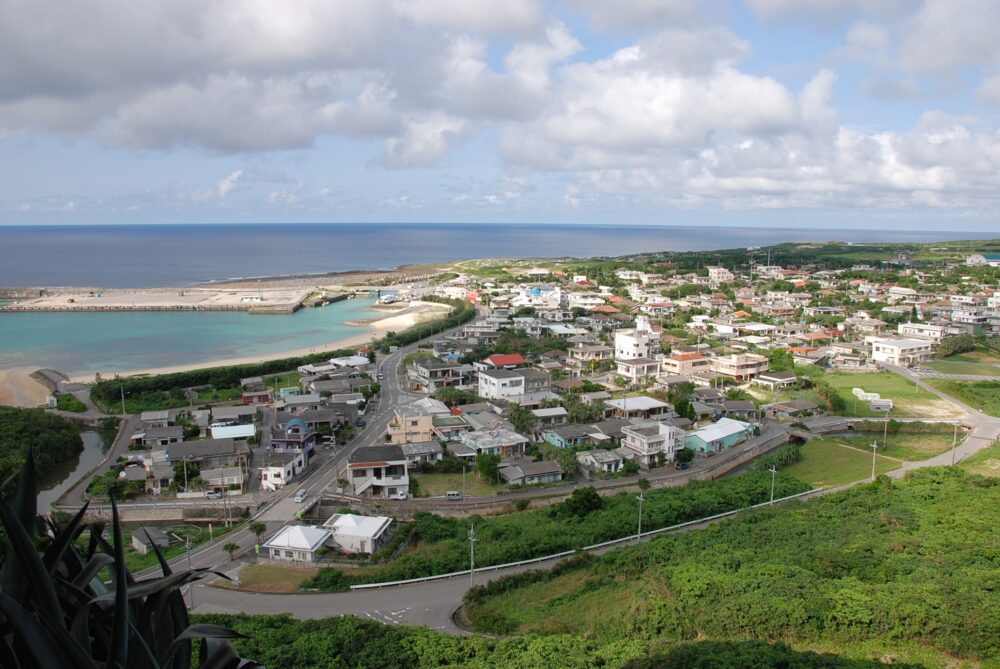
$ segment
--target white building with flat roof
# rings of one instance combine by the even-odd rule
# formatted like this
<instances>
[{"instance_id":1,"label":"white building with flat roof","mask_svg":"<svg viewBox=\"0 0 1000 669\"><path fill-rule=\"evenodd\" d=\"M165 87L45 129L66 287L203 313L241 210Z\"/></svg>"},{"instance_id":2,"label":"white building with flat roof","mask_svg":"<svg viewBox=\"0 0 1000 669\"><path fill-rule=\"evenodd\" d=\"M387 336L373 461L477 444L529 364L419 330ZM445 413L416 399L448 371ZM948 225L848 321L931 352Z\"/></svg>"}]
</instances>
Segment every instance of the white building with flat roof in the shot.
<instances>
[{"instance_id":1,"label":"white building with flat roof","mask_svg":"<svg viewBox=\"0 0 1000 669\"><path fill-rule=\"evenodd\" d=\"M619 330L615 332L615 360L632 360L642 358L650 358L659 352L660 340L660 333L653 330L647 316L638 316L636 320L636 328Z\"/></svg>"},{"instance_id":2,"label":"white building with flat roof","mask_svg":"<svg viewBox=\"0 0 1000 669\"><path fill-rule=\"evenodd\" d=\"M878 363L902 366L911 366L929 360L933 355L933 344L930 340L922 339L873 339L872 344L872 360Z\"/></svg>"}]
</instances>

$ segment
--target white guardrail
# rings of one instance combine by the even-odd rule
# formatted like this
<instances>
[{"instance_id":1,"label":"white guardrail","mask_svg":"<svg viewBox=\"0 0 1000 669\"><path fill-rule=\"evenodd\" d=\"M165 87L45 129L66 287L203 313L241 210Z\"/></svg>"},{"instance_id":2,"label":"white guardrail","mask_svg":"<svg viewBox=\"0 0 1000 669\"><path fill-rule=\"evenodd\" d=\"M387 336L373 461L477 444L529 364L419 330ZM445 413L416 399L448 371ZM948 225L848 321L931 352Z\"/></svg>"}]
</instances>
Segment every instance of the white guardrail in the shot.
<instances>
[{"instance_id":1,"label":"white guardrail","mask_svg":"<svg viewBox=\"0 0 1000 669\"><path fill-rule=\"evenodd\" d=\"M351 585L350 590L374 589L433 581L469 575L471 570L476 573L501 570L506 568L529 565L550 560L572 556L581 552L587 552L616 545L629 543L661 534L679 530L688 527L732 516L750 510L772 505L771 500L748 507L733 510L663 528L647 531L577 549L569 550L536 558L513 562L425 577L378 583ZM823 488L818 488L773 500L773 504L801 498L821 492Z\"/></svg>"}]
</instances>

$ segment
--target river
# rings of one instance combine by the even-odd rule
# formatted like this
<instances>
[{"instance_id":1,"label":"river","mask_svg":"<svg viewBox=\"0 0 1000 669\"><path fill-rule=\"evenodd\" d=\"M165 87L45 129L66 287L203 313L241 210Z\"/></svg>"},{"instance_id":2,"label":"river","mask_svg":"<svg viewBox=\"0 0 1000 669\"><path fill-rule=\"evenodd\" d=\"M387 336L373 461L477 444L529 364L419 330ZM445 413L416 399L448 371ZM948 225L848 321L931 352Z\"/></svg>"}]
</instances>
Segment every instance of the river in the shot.
<instances>
[{"instance_id":1,"label":"river","mask_svg":"<svg viewBox=\"0 0 1000 669\"><path fill-rule=\"evenodd\" d=\"M86 474L98 465L106 451L109 443L99 432L91 430L81 432L84 448L78 455L64 462L56 469L40 479L39 484L40 491L37 497L38 513L46 513L54 502L81 479Z\"/></svg>"}]
</instances>

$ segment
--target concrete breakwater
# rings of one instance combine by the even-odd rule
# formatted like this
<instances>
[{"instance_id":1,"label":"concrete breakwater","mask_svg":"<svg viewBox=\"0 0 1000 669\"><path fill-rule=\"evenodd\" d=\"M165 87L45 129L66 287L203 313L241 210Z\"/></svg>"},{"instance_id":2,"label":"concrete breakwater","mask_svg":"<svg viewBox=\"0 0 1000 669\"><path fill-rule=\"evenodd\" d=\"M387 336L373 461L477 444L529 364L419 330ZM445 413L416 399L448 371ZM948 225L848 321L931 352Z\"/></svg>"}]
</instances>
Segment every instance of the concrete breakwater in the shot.
<instances>
[{"instance_id":1,"label":"concrete breakwater","mask_svg":"<svg viewBox=\"0 0 1000 669\"><path fill-rule=\"evenodd\" d=\"M87 290L55 291L48 289L39 294L28 293L15 298L14 302L0 307L0 312L119 312L142 311L241 311L253 314L291 314L301 308L307 297L314 296L310 304L336 302L336 297L327 295L322 291L306 288L277 288L253 290L181 289L125 290Z\"/></svg>"}]
</instances>

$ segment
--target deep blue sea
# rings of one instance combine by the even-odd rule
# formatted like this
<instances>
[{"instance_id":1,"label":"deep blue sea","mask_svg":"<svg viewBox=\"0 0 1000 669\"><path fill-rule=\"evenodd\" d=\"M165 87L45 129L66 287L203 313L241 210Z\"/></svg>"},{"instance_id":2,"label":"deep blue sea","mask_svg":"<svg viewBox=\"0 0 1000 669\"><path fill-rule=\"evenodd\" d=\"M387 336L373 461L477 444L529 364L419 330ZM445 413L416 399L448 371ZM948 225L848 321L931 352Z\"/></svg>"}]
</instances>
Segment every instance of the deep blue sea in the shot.
<instances>
[{"instance_id":1,"label":"deep blue sea","mask_svg":"<svg viewBox=\"0 0 1000 669\"><path fill-rule=\"evenodd\" d=\"M860 242L893 241L925 242L961 238L987 238L992 235L972 232L724 227L665 227L618 225L384 224L211 224L71 226L0 226L0 286L51 286L140 287L183 286L212 280L352 270L393 268L400 265L486 257L577 257L612 256L638 252L705 250L775 244L780 242L837 240Z\"/></svg>"}]
</instances>

